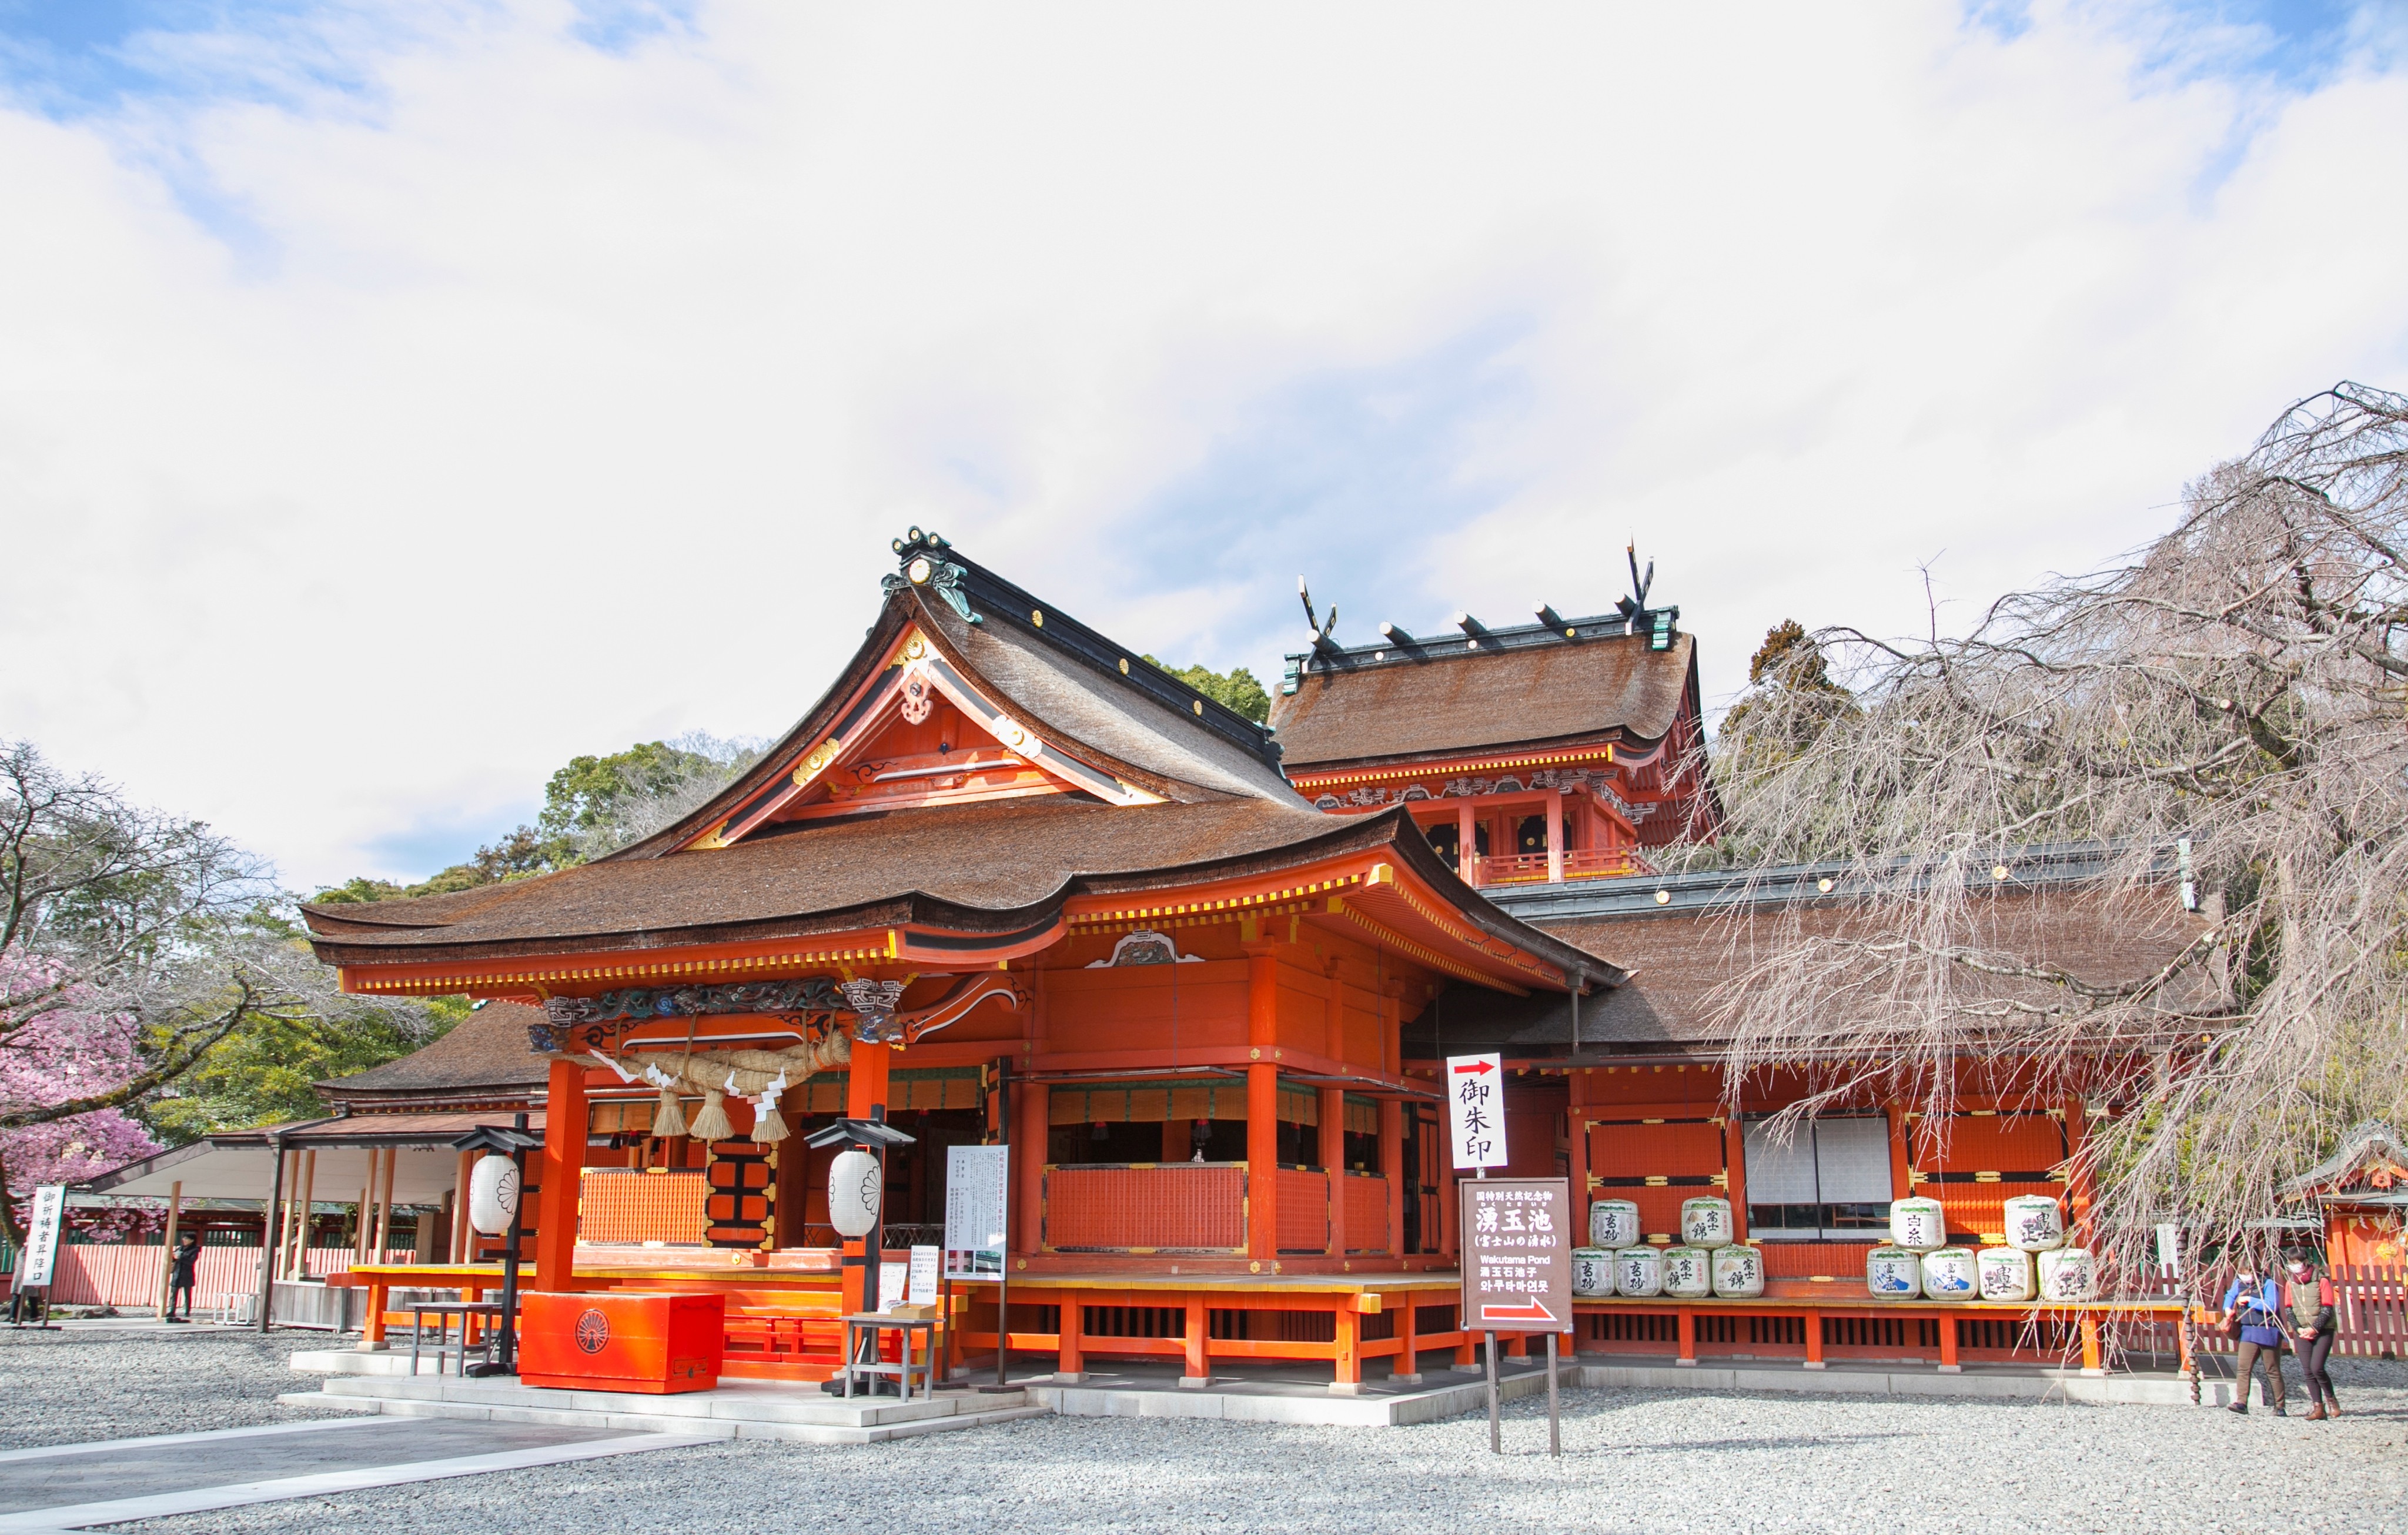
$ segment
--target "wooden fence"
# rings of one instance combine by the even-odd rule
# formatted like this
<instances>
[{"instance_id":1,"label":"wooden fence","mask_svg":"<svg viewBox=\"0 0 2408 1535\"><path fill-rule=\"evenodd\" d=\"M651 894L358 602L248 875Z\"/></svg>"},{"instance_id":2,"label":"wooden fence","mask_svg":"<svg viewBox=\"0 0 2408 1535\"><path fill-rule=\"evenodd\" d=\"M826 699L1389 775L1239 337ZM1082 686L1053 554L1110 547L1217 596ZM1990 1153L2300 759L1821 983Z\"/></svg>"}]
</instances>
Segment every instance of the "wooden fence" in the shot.
<instances>
[{"instance_id":1,"label":"wooden fence","mask_svg":"<svg viewBox=\"0 0 2408 1535\"><path fill-rule=\"evenodd\" d=\"M2337 1267L2330 1272L2336 1293L2335 1356L2370 1357L2408 1357L2408 1271L2363 1267ZM2220 1277L2205 1293L2212 1324L2200 1329L2199 1345L2209 1353L2229 1354L2237 1350L2237 1340L2226 1337L2212 1325L2221 1318L2220 1303L2230 1282L2229 1275Z\"/></svg>"},{"instance_id":2,"label":"wooden fence","mask_svg":"<svg viewBox=\"0 0 2408 1535\"><path fill-rule=\"evenodd\" d=\"M165 1259L163 1244L70 1243L58 1248L49 1297L54 1304L150 1308L156 1306ZM196 1306L214 1306L221 1296L256 1294L259 1247L203 1247L196 1270L194 1292ZM308 1274L320 1277L348 1270L355 1255L350 1247L310 1249L306 1257ZM412 1262L412 1249L389 1250L385 1262Z\"/></svg>"}]
</instances>

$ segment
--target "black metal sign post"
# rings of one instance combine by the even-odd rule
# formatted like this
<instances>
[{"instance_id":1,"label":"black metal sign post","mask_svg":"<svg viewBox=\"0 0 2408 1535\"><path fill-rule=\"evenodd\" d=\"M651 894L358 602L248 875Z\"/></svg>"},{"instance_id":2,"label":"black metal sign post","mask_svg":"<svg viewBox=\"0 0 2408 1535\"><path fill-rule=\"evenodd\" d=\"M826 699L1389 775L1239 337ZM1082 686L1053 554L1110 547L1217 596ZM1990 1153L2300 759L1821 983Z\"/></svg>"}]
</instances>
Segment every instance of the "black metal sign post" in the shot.
<instances>
[{"instance_id":1,"label":"black metal sign post","mask_svg":"<svg viewBox=\"0 0 2408 1535\"><path fill-rule=\"evenodd\" d=\"M474 1377L515 1374L516 1319L521 1254L525 1230L523 1189L527 1153L543 1142L527 1129L527 1113L515 1113L512 1128L485 1126L452 1143L455 1150L507 1154L511 1158L518 1186L503 1257L503 1293L496 1334L496 1357L472 1366L464 1365L463 1374ZM462 1189L458 1197L465 1200L469 1191Z\"/></svg>"},{"instance_id":2,"label":"black metal sign post","mask_svg":"<svg viewBox=\"0 0 2408 1535\"><path fill-rule=\"evenodd\" d=\"M1478 1327L1486 1336L1491 1453L1502 1453L1497 1346L1499 1333L1539 1333L1546 1336L1551 1455L1560 1455L1556 1336L1571 1325L1571 1198L1569 1179L1482 1179L1460 1183L1461 1325Z\"/></svg>"}]
</instances>

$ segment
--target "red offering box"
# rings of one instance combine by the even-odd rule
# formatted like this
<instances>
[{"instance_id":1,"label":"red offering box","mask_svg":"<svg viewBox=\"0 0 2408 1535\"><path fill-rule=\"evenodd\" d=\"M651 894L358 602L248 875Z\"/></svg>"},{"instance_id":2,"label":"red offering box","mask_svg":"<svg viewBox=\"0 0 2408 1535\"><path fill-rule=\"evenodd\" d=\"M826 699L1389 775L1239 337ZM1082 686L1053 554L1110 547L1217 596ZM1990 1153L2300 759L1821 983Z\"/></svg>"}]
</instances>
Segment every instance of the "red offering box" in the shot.
<instances>
[{"instance_id":1,"label":"red offering box","mask_svg":"<svg viewBox=\"0 0 2408 1535\"><path fill-rule=\"evenodd\" d=\"M666 1294L600 1292L578 1294L537 1292L522 1296L519 1377L523 1384L543 1387L612 1390L664 1394L710 1389L717 1384L724 1346L724 1298L716 1294Z\"/></svg>"}]
</instances>

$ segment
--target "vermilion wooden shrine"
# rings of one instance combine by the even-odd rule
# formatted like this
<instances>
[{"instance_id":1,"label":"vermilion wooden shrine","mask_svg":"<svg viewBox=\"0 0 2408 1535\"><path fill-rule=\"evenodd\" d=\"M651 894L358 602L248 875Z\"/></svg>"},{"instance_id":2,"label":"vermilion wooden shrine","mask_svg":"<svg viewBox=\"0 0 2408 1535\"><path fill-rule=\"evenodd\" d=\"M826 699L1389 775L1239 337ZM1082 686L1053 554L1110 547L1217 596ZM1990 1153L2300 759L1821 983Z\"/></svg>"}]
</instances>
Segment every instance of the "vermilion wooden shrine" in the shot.
<instances>
[{"instance_id":1,"label":"vermilion wooden shrine","mask_svg":"<svg viewBox=\"0 0 2408 1535\"><path fill-rule=\"evenodd\" d=\"M2083 1102L2042 1099L2014 1071L1964 1083L1963 1113L1943 1127L1876 1102L1820 1120L1799 1148L1756 1128L1802 1090L1811 1066L1750 1083L1727 1109L1709 996L1729 965L1728 896L1713 877L1652 875L1645 849L1714 830L1720 811L1686 767L1699 732L1695 649L1666 609L1536 624L1341 649L1318 628L1264 729L916 529L861 650L802 722L719 797L651 840L564 873L411 901L308 908L313 942L357 993L480 996L523 1021L547 1066L531 1283L538 1288L711 1288L726 1294L729 1374L821 1379L836 1365L836 1314L862 1308L867 1267L826 1225L826 1151L806 1152L802 1137L839 1116L885 1119L916 1138L887 1162L886 1220L933 1241L949 1145L1007 1141L1013 1195L1009 1327L982 1289L948 1320L953 1356L1042 1350L1073 1380L1093 1356L1179 1361L1185 1383L1248 1357L1329 1360L1336 1390L1356 1389L1368 1360L1412 1380L1425 1353L1473 1358L1455 1313L1454 1199L1440 1111L1440 1060L1476 1048L1504 1053L1512 1173L1570 1176L1580 1198L1630 1198L1668 1241L1682 1197L1725 1193L1774 1277L1754 1302L1584 1301L1577 1341L1584 1351L1936 1359L2030 1357L2053 1346L2019 1307L1873 1303L1863 1281L1880 1204L1936 1188L1969 1241L1997 1230L2002 1199L2031 1188L2065 1192L2085 1126ZM2105 978L2159 965L2190 931L2175 909L2104 913L2073 870L2032 864L2001 880L2002 920L2042 924L2072 963ZM491 1283L489 1265L354 1266L365 1284ZM1757 888L1747 900L1823 905L1807 870L1792 890Z\"/></svg>"},{"instance_id":2,"label":"vermilion wooden shrine","mask_svg":"<svg viewBox=\"0 0 2408 1535\"><path fill-rule=\"evenodd\" d=\"M539 1286L740 1282L734 1370L811 1375L833 1362L810 1302L859 1310L866 1269L842 1265L824 1227L826 1153L805 1153L796 1132L827 1116L888 1117L919 1138L889 1161L889 1219L935 1222L945 1145L1009 1135L1015 1193L1013 1345L1057 1350L1077 1374L1083 1319L1103 1313L1118 1333L1089 1347L1183 1356L1199 1379L1212 1356L1323 1356L1351 1384L1366 1356L1464 1346L1450 1320L1421 1340L1409 1296L1450 1296L1450 1181L1438 1176L1433 1088L1407 1073L1398 1032L1444 982L1512 997L1614 985L1616 966L1504 914L1469 890L1402 811L1334 821L1305 804L1283 775L1270 735L928 536L911 537L871 632L835 685L752 771L680 825L607 859L552 876L413 901L309 908L315 946L353 992L500 997L545 1009L535 1044L551 1057L535 1255ZM958 1347L992 1349L993 1317L962 1327Z\"/></svg>"}]
</instances>

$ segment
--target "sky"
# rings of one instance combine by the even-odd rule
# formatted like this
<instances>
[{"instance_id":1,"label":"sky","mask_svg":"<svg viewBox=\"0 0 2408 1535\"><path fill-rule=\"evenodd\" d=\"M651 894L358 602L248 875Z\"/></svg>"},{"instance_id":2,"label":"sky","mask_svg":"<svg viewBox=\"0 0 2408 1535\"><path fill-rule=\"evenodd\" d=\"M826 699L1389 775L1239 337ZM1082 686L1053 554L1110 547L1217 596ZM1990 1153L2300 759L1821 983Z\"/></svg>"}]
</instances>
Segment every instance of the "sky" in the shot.
<instances>
[{"instance_id":1,"label":"sky","mask_svg":"<svg viewBox=\"0 0 2408 1535\"><path fill-rule=\"evenodd\" d=\"M422 878L528 817L566 758L685 732L775 736L818 696L876 611L892 537L916 524L1139 651L1273 678L1305 634L1295 578L1340 611L1337 637L1612 608L1632 539L1699 643L1709 703L1727 701L1765 628L1785 618L1906 633L1960 624L1999 592L2114 558L2171 524L2186 481L2242 452L2289 403L2344 380L2408 389L2408 3L1513 4L832 5L746 0L0 0L0 732L237 839L304 891L358 874Z\"/></svg>"}]
</instances>

